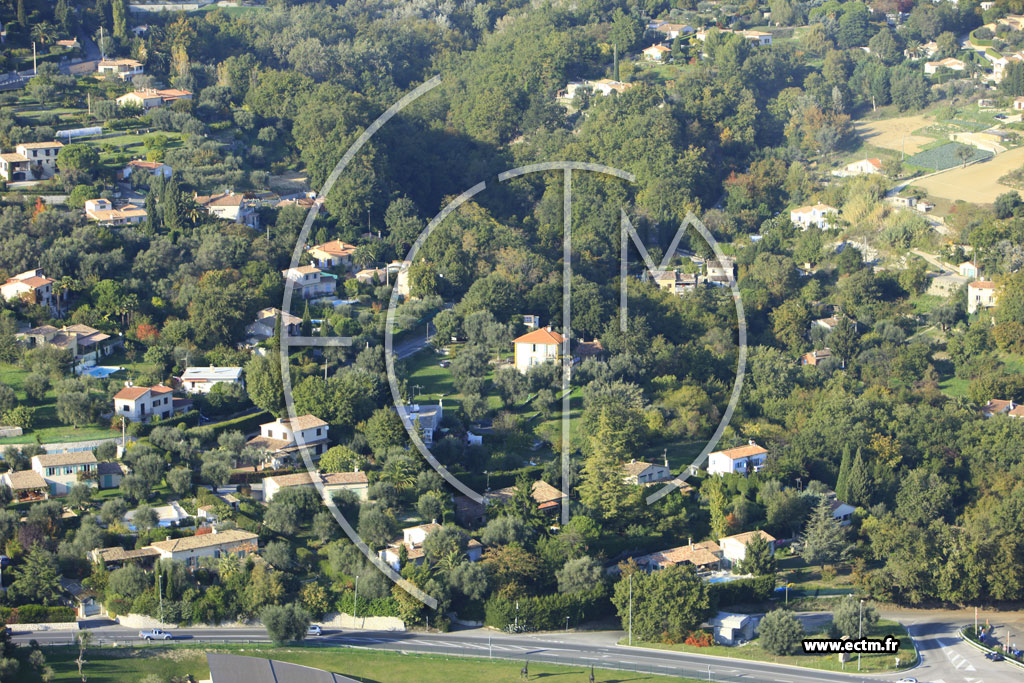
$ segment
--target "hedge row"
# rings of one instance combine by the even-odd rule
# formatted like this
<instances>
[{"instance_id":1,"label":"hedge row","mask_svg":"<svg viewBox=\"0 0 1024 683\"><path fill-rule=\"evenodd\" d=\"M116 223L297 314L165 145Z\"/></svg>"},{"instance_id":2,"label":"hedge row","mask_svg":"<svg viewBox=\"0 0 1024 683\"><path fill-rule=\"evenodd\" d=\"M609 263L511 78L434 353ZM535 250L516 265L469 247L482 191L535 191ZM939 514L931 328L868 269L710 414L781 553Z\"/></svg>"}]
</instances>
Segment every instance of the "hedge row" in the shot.
<instances>
[{"instance_id":1,"label":"hedge row","mask_svg":"<svg viewBox=\"0 0 1024 683\"><path fill-rule=\"evenodd\" d=\"M140 437L147 437L155 427L175 427L188 424L195 424L198 420L198 410L191 410L185 413L161 420L154 420L149 423L132 422L128 428L129 434Z\"/></svg>"},{"instance_id":2,"label":"hedge row","mask_svg":"<svg viewBox=\"0 0 1024 683\"><path fill-rule=\"evenodd\" d=\"M776 579L775 574L710 584L709 591L712 607L716 608L735 604L759 602L770 599L776 586Z\"/></svg>"},{"instance_id":3,"label":"hedge row","mask_svg":"<svg viewBox=\"0 0 1024 683\"><path fill-rule=\"evenodd\" d=\"M272 415L265 410L258 413L198 427L193 427L186 430L187 436L196 436L206 439L208 433L213 441L223 431L238 431L244 434L257 431L260 425L272 420Z\"/></svg>"},{"instance_id":4,"label":"hedge row","mask_svg":"<svg viewBox=\"0 0 1024 683\"><path fill-rule=\"evenodd\" d=\"M68 623L76 621L76 614L73 608L66 606L47 606L31 604L13 608L9 607L0 607L0 619L6 624L54 623Z\"/></svg>"},{"instance_id":5,"label":"hedge row","mask_svg":"<svg viewBox=\"0 0 1024 683\"><path fill-rule=\"evenodd\" d=\"M532 631L565 629L568 616L570 625L574 625L613 614L613 606L603 586L599 586L589 592L576 594L557 594L524 597L512 599L499 595L492 596L485 604L485 625L504 630L510 625L516 623L518 614L518 625L521 630Z\"/></svg>"},{"instance_id":6,"label":"hedge row","mask_svg":"<svg viewBox=\"0 0 1024 683\"><path fill-rule=\"evenodd\" d=\"M524 473L532 480L539 480L544 466L527 466L514 470L490 472L489 476L481 473L460 473L456 475L471 488L478 491L483 491L487 486L489 481L490 489L495 490L515 485L520 474Z\"/></svg>"}]
</instances>

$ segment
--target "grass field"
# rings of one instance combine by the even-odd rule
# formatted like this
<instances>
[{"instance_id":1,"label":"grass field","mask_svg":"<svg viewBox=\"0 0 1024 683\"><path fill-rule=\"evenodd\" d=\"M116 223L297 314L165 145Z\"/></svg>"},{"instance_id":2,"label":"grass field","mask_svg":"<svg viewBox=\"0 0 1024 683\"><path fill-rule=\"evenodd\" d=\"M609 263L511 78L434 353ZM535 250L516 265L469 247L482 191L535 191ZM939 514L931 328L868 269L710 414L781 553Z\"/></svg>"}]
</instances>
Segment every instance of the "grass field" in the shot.
<instances>
[{"instance_id":1,"label":"grass field","mask_svg":"<svg viewBox=\"0 0 1024 683\"><path fill-rule=\"evenodd\" d=\"M959 143L951 142L918 153L906 159L906 164L932 170L944 170L964 165L964 160L958 156L960 148L965 148L972 154L966 161L971 162L990 157L992 153Z\"/></svg>"},{"instance_id":2,"label":"grass field","mask_svg":"<svg viewBox=\"0 0 1024 683\"><path fill-rule=\"evenodd\" d=\"M958 168L915 182L914 186L927 191L930 195L951 200L961 199L977 203L992 203L1001 194L1012 191L1011 187L1002 184L998 181L1002 176L1024 165L1024 146L997 155L988 161L963 168Z\"/></svg>"},{"instance_id":3,"label":"grass field","mask_svg":"<svg viewBox=\"0 0 1024 683\"><path fill-rule=\"evenodd\" d=\"M378 652L340 648L281 648L250 646L219 646L214 649L195 647L116 648L90 649L83 672L91 683L136 683L152 673L164 680L190 673L197 681L210 678L205 656L206 650L275 659L331 671L369 682L390 683L449 683L453 681L488 681L492 683L520 681L521 661L489 660ZM589 681L590 666L559 666L529 662L530 679L553 678L561 683ZM56 671L55 681L80 681L74 661L78 651L70 648L46 648L47 663ZM606 683L636 683L664 681L692 681L696 679L658 676L639 673L595 669L595 679ZM24 662L13 681L17 683L38 683L42 678Z\"/></svg>"},{"instance_id":4,"label":"grass field","mask_svg":"<svg viewBox=\"0 0 1024 683\"><path fill-rule=\"evenodd\" d=\"M53 443L88 440L111 437L117 434L106 425L87 425L77 428L62 424L58 421L56 413L56 392L51 386L41 404L34 404L28 401L23 388L24 379L30 373L14 365L0 363L0 382L12 387L19 403L27 405L34 408L35 427L21 436L0 439L0 446L30 443Z\"/></svg>"},{"instance_id":5,"label":"grass field","mask_svg":"<svg viewBox=\"0 0 1024 683\"><path fill-rule=\"evenodd\" d=\"M844 671L843 666L836 655L811 654L800 654L780 656L774 655L762 649L756 639L741 646L722 646L698 647L681 644L640 643L639 646L660 649L790 665L829 671ZM861 661L861 671L865 673L882 673L902 670L916 663L917 657L913 644L906 631L900 624L892 621L880 620L875 626L865 632L865 637L880 638L891 635L900 639L899 653L901 658L901 665L899 669L894 668L894 656L890 654L864 654ZM846 667L856 667L856 655ZM809 637L827 637L823 634L813 634Z\"/></svg>"},{"instance_id":6,"label":"grass field","mask_svg":"<svg viewBox=\"0 0 1024 683\"><path fill-rule=\"evenodd\" d=\"M858 123L855 128L865 143L886 149L898 151L903 151L908 154L915 154L925 146L934 142L933 138L920 135L914 135L913 131L923 128L933 123L932 119L923 115L915 115Z\"/></svg>"}]
</instances>

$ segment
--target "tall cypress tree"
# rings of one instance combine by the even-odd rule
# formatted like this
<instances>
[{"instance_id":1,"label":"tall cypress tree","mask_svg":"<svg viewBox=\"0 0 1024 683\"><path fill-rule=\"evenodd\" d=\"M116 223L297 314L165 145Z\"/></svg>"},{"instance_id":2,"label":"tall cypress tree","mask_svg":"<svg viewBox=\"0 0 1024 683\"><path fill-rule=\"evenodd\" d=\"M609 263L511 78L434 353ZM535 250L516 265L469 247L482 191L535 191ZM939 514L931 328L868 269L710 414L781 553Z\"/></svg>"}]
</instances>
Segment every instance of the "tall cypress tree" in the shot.
<instances>
[{"instance_id":1,"label":"tall cypress tree","mask_svg":"<svg viewBox=\"0 0 1024 683\"><path fill-rule=\"evenodd\" d=\"M850 468L852 464L852 457L850 448L848 446L844 447L839 473L835 488L835 491L840 501L847 501L849 495L848 488L848 480Z\"/></svg>"},{"instance_id":2,"label":"tall cypress tree","mask_svg":"<svg viewBox=\"0 0 1024 683\"><path fill-rule=\"evenodd\" d=\"M866 506L870 504L871 496L871 478L863 459L861 450L859 447L849 470L846 482L846 492L844 500L853 506Z\"/></svg>"},{"instance_id":3,"label":"tall cypress tree","mask_svg":"<svg viewBox=\"0 0 1024 683\"><path fill-rule=\"evenodd\" d=\"M312 328L312 324L308 300L305 305L301 326L301 334L304 336L311 336Z\"/></svg>"}]
</instances>

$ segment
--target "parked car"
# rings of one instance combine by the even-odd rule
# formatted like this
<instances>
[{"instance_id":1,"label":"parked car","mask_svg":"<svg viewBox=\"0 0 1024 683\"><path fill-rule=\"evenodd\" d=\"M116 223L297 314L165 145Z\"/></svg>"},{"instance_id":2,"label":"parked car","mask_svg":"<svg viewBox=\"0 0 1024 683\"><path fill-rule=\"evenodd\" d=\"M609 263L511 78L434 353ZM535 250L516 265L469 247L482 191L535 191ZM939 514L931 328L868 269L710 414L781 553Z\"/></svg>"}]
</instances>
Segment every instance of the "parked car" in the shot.
<instances>
[{"instance_id":1,"label":"parked car","mask_svg":"<svg viewBox=\"0 0 1024 683\"><path fill-rule=\"evenodd\" d=\"M8 556L4 555L0 555L0 568L5 568L11 565L11 560Z\"/></svg>"},{"instance_id":2,"label":"parked car","mask_svg":"<svg viewBox=\"0 0 1024 683\"><path fill-rule=\"evenodd\" d=\"M320 626L316 624L311 624L307 629L306 636L322 636L322 630Z\"/></svg>"},{"instance_id":3,"label":"parked car","mask_svg":"<svg viewBox=\"0 0 1024 683\"><path fill-rule=\"evenodd\" d=\"M1004 660L1003 655L997 652L985 652L985 657L995 662L1002 661Z\"/></svg>"},{"instance_id":4,"label":"parked car","mask_svg":"<svg viewBox=\"0 0 1024 683\"><path fill-rule=\"evenodd\" d=\"M172 635L170 633L158 628L154 628L147 631L139 631L139 637L148 641L155 640L168 640L172 639Z\"/></svg>"},{"instance_id":5,"label":"parked car","mask_svg":"<svg viewBox=\"0 0 1024 683\"><path fill-rule=\"evenodd\" d=\"M908 677L904 677L906 678L897 679L899 680L895 683L918 683L917 679L916 678Z\"/></svg>"}]
</instances>

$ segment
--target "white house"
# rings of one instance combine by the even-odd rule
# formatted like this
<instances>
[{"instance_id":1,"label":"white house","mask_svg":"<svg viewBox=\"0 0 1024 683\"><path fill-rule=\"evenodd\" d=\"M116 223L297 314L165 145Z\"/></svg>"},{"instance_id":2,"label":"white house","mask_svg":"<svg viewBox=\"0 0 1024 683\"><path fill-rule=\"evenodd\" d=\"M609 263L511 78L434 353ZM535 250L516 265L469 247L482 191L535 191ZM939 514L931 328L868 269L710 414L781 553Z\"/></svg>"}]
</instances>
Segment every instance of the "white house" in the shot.
<instances>
[{"instance_id":1,"label":"white house","mask_svg":"<svg viewBox=\"0 0 1024 683\"><path fill-rule=\"evenodd\" d=\"M49 325L44 325L16 333L15 337L30 349L45 346L53 346L71 351L76 363L96 362L105 357L110 355L117 349L123 347L123 339L118 335L109 335L87 325L76 324L59 328Z\"/></svg>"},{"instance_id":2,"label":"white house","mask_svg":"<svg viewBox=\"0 0 1024 683\"><path fill-rule=\"evenodd\" d=\"M144 207L128 203L115 208L109 200L103 198L86 200L84 208L87 218L102 225L137 225L147 218L147 213Z\"/></svg>"},{"instance_id":3,"label":"white house","mask_svg":"<svg viewBox=\"0 0 1024 683\"><path fill-rule=\"evenodd\" d=\"M868 174L878 174L883 172L883 165L880 159L876 158L866 158L849 163L840 171L834 171L833 174L841 177Z\"/></svg>"},{"instance_id":4,"label":"white house","mask_svg":"<svg viewBox=\"0 0 1024 683\"><path fill-rule=\"evenodd\" d=\"M667 465L638 461L632 459L623 465L624 479L626 483L637 485L644 485L657 482L666 481L672 478L671 473Z\"/></svg>"},{"instance_id":5,"label":"white house","mask_svg":"<svg viewBox=\"0 0 1024 683\"><path fill-rule=\"evenodd\" d=\"M644 49L642 53L647 60L660 62L665 60L671 53L671 49L662 44L656 44Z\"/></svg>"},{"instance_id":6,"label":"white house","mask_svg":"<svg viewBox=\"0 0 1024 683\"><path fill-rule=\"evenodd\" d=\"M719 539L718 543L722 550L724 558L732 563L737 563L742 562L745 558L747 544L756 537L759 536L772 543L772 550L774 553L774 547L775 537L762 530L747 532Z\"/></svg>"},{"instance_id":7,"label":"white house","mask_svg":"<svg viewBox=\"0 0 1024 683\"><path fill-rule=\"evenodd\" d=\"M924 69L925 74L931 75L937 73L942 68L960 72L966 68L964 61L950 57L935 61L925 62Z\"/></svg>"},{"instance_id":8,"label":"white house","mask_svg":"<svg viewBox=\"0 0 1024 683\"><path fill-rule=\"evenodd\" d=\"M557 93L557 99L573 100L580 91L588 91L606 96L613 93L621 94L633 87L634 83L626 83L611 79L606 78L597 80L573 81L568 83L565 89L561 90Z\"/></svg>"},{"instance_id":9,"label":"white house","mask_svg":"<svg viewBox=\"0 0 1024 683\"><path fill-rule=\"evenodd\" d=\"M820 229L829 229L831 227L828 217L831 214L838 214L838 210L834 207L822 204L800 207L790 212L790 218L793 223L805 230L811 227L816 227Z\"/></svg>"},{"instance_id":10,"label":"white house","mask_svg":"<svg viewBox=\"0 0 1024 683\"><path fill-rule=\"evenodd\" d=\"M759 470L766 463L768 452L752 440L747 445L709 453L707 469L708 474L717 474L722 475L735 473L745 475Z\"/></svg>"},{"instance_id":11,"label":"white house","mask_svg":"<svg viewBox=\"0 0 1024 683\"><path fill-rule=\"evenodd\" d=\"M286 461L299 454L303 447L308 448L316 459L326 450L328 439L328 423L310 414L305 414L293 420L289 418L279 418L273 422L260 425L260 435L248 441L248 445L263 449L271 456L270 461L271 466L276 469Z\"/></svg>"},{"instance_id":12,"label":"white house","mask_svg":"<svg viewBox=\"0 0 1024 683\"><path fill-rule=\"evenodd\" d=\"M342 490L352 490L360 500L366 500L368 491L368 480L365 472L357 471L325 474L317 473L327 495ZM292 474L271 476L263 479L263 497L265 502L270 502L281 489L295 487L310 487L314 486L315 481L309 472L301 472Z\"/></svg>"},{"instance_id":13,"label":"white house","mask_svg":"<svg viewBox=\"0 0 1024 683\"><path fill-rule=\"evenodd\" d=\"M175 403L171 388L163 385L156 385L151 387L145 387L127 386L119 391L114 397L114 405L115 415L123 417L132 422L147 422L155 416L161 419L171 418L176 412L185 412L188 406L186 402Z\"/></svg>"},{"instance_id":14,"label":"white house","mask_svg":"<svg viewBox=\"0 0 1024 683\"><path fill-rule=\"evenodd\" d=\"M133 173L148 174L152 176L160 176L164 178L170 178L173 172L172 167L165 163L159 162L154 162L139 159L130 161L122 171L121 174L124 179L128 179Z\"/></svg>"},{"instance_id":15,"label":"white house","mask_svg":"<svg viewBox=\"0 0 1024 683\"><path fill-rule=\"evenodd\" d=\"M237 529L218 531L214 528L208 533L201 533L197 535L154 542L149 547L158 550L161 559L169 559L184 562L190 570L198 567L199 558L204 557L218 558L228 556L243 558L258 551L259 546L257 534Z\"/></svg>"},{"instance_id":16,"label":"white house","mask_svg":"<svg viewBox=\"0 0 1024 683\"><path fill-rule=\"evenodd\" d=\"M401 407L408 419L418 426L420 435L425 445L430 446L433 442L435 432L439 429L443 416L443 404L441 400L437 405L425 405L413 404Z\"/></svg>"},{"instance_id":17,"label":"white house","mask_svg":"<svg viewBox=\"0 0 1024 683\"><path fill-rule=\"evenodd\" d=\"M188 367L180 377L182 389L188 393L209 393L214 386L221 383L236 384L245 387L242 367Z\"/></svg>"},{"instance_id":18,"label":"white house","mask_svg":"<svg viewBox=\"0 0 1024 683\"><path fill-rule=\"evenodd\" d=\"M985 308L991 308L995 306L997 302L997 295L995 282L989 281L975 281L968 284L967 296L968 298L968 313L973 314L979 310Z\"/></svg>"},{"instance_id":19,"label":"white house","mask_svg":"<svg viewBox=\"0 0 1024 683\"><path fill-rule=\"evenodd\" d=\"M337 280L332 274L325 273L315 266L306 265L287 269L282 271L284 278L294 284L294 292L304 299L310 299L335 295Z\"/></svg>"},{"instance_id":20,"label":"white house","mask_svg":"<svg viewBox=\"0 0 1024 683\"><path fill-rule=\"evenodd\" d=\"M242 194L237 194L232 191L214 195L203 196L195 195L195 203L207 210L209 215L242 224L255 229L259 228L259 216L258 212L259 204L258 200L250 199Z\"/></svg>"},{"instance_id":21,"label":"white house","mask_svg":"<svg viewBox=\"0 0 1024 683\"><path fill-rule=\"evenodd\" d=\"M143 64L137 60L124 58L126 59L108 59L100 60L97 64L97 73L102 76L109 74L115 75L122 80L130 80L133 76L143 74L144 72Z\"/></svg>"},{"instance_id":22,"label":"white house","mask_svg":"<svg viewBox=\"0 0 1024 683\"><path fill-rule=\"evenodd\" d=\"M135 106L141 108L145 111L172 103L180 99L185 100L190 100L194 97L191 92L177 89L143 89L127 93L116 98L118 106Z\"/></svg>"},{"instance_id":23,"label":"white house","mask_svg":"<svg viewBox=\"0 0 1024 683\"><path fill-rule=\"evenodd\" d=\"M677 36L691 34L695 32L694 27L684 24L680 24L661 21L655 21L648 24L648 29L662 34L669 40L674 40Z\"/></svg>"},{"instance_id":24,"label":"white house","mask_svg":"<svg viewBox=\"0 0 1024 683\"><path fill-rule=\"evenodd\" d=\"M49 142L23 143L16 146L14 153L8 153L0 155L0 177L9 182L18 181L43 180L53 177L57 170L56 160L63 144L57 141Z\"/></svg>"},{"instance_id":25,"label":"white house","mask_svg":"<svg viewBox=\"0 0 1024 683\"><path fill-rule=\"evenodd\" d=\"M830 503L833 518L843 526L847 526L851 524L852 516L856 508L852 505L833 499Z\"/></svg>"},{"instance_id":26,"label":"white house","mask_svg":"<svg viewBox=\"0 0 1024 683\"><path fill-rule=\"evenodd\" d=\"M54 280L44 276L42 269L34 269L16 275L8 279L0 288L0 294L6 301L20 299L32 304L47 305L51 310L56 310L57 300L52 287Z\"/></svg>"},{"instance_id":27,"label":"white house","mask_svg":"<svg viewBox=\"0 0 1024 683\"><path fill-rule=\"evenodd\" d=\"M32 470L42 477L48 486L51 494L57 496L67 494L79 481L94 486L96 485L97 460L91 451L44 454L33 456L31 460Z\"/></svg>"},{"instance_id":28,"label":"white house","mask_svg":"<svg viewBox=\"0 0 1024 683\"><path fill-rule=\"evenodd\" d=\"M961 277L969 278L973 280L978 279L978 268L970 261L966 261L958 265L958 270Z\"/></svg>"},{"instance_id":29,"label":"white house","mask_svg":"<svg viewBox=\"0 0 1024 683\"><path fill-rule=\"evenodd\" d=\"M565 339L562 335L554 331L549 327L537 329L521 336L514 340L515 360L515 366L522 373L526 373L530 367L543 363L556 361L560 356L560 346L564 343Z\"/></svg>"},{"instance_id":30,"label":"white house","mask_svg":"<svg viewBox=\"0 0 1024 683\"><path fill-rule=\"evenodd\" d=\"M311 246L308 250L309 254L318 268L329 269L342 266L347 268L351 266L351 257L357 247L340 240L333 240L323 244Z\"/></svg>"},{"instance_id":31,"label":"white house","mask_svg":"<svg viewBox=\"0 0 1024 683\"><path fill-rule=\"evenodd\" d=\"M257 340L265 340L273 337L276 325L277 316L280 315L282 320L282 333L286 333L290 336L296 336L300 334L302 320L298 317L275 308L266 308L258 312L255 319L246 329L246 333L249 338Z\"/></svg>"},{"instance_id":32,"label":"white house","mask_svg":"<svg viewBox=\"0 0 1024 683\"><path fill-rule=\"evenodd\" d=\"M387 548L380 551L380 558L396 571L400 571L400 558L401 546L405 547L408 561L418 564L422 562L424 556L423 545L426 537L432 532L443 527L434 520L430 523L403 529L402 541L389 544Z\"/></svg>"}]
</instances>

